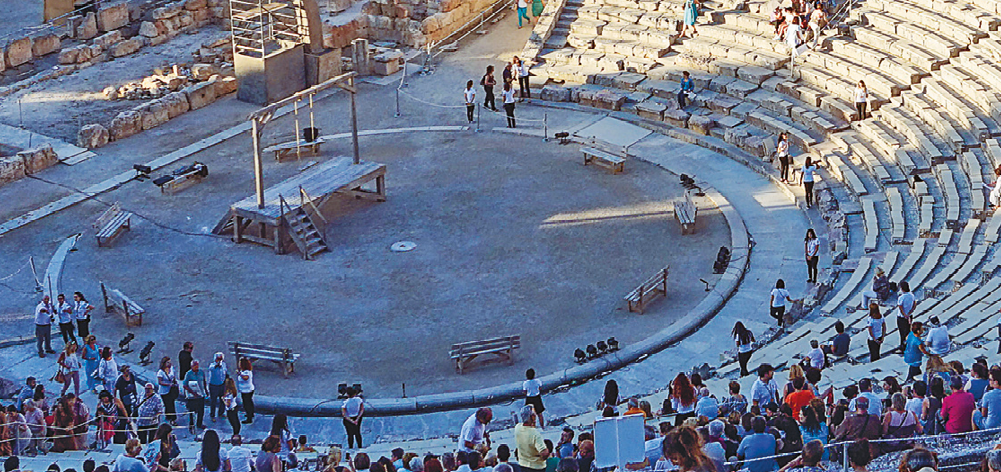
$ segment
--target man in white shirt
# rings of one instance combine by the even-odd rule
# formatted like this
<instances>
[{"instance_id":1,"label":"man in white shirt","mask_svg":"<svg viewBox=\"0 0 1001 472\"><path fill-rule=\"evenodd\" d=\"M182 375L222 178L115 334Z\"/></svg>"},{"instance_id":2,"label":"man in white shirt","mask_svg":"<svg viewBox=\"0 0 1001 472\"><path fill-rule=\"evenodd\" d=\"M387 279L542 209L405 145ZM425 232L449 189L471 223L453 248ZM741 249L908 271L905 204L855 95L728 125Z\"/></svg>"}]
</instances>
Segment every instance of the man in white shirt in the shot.
<instances>
[{"instance_id":1,"label":"man in white shirt","mask_svg":"<svg viewBox=\"0 0 1001 472\"><path fill-rule=\"evenodd\" d=\"M36 306L35 313L35 324L36 346L39 357L44 358L46 353L55 354L51 346L51 324L54 318L54 307L49 296L45 295L40 303Z\"/></svg>"},{"instance_id":2,"label":"man in white shirt","mask_svg":"<svg viewBox=\"0 0 1001 472\"><path fill-rule=\"evenodd\" d=\"M758 377L752 385L751 394L751 398L753 405L757 405L763 409L768 403L778 403L778 388L776 383L773 378L774 376L774 368L769 364L761 364L758 369Z\"/></svg>"},{"instance_id":3,"label":"man in white shirt","mask_svg":"<svg viewBox=\"0 0 1001 472\"><path fill-rule=\"evenodd\" d=\"M882 400L871 391L872 384L871 379L865 378L860 380L858 385L860 393L857 398L866 398L868 401L868 414L882 417ZM850 403L849 410L854 411L856 410L856 402L854 398Z\"/></svg>"},{"instance_id":4,"label":"man in white shirt","mask_svg":"<svg viewBox=\"0 0 1001 472\"><path fill-rule=\"evenodd\" d=\"M469 80L464 91L464 98L467 114L467 119L469 123L473 123L474 119L475 103L476 92L473 86L473 81Z\"/></svg>"},{"instance_id":5,"label":"man in white shirt","mask_svg":"<svg viewBox=\"0 0 1001 472\"><path fill-rule=\"evenodd\" d=\"M252 456L251 451L243 447L242 446L242 437L239 435L233 435L231 442L232 446L229 451L228 454L231 466L231 472L251 472Z\"/></svg>"},{"instance_id":6,"label":"man in white shirt","mask_svg":"<svg viewBox=\"0 0 1001 472\"><path fill-rule=\"evenodd\" d=\"M806 354L810 361L810 366L818 370L822 370L825 365L825 355L819 344L819 340L811 340L810 343L812 349Z\"/></svg>"},{"instance_id":7,"label":"man in white shirt","mask_svg":"<svg viewBox=\"0 0 1001 472\"><path fill-rule=\"evenodd\" d=\"M900 338L900 351L903 352L910 329L913 314L916 303L914 295L910 291L909 282L903 281L899 283L900 293L897 298L896 322Z\"/></svg>"},{"instance_id":8,"label":"man in white shirt","mask_svg":"<svg viewBox=\"0 0 1001 472\"><path fill-rule=\"evenodd\" d=\"M951 341L946 327L941 324L937 316L930 317L930 328L927 333L924 342L929 355L943 356L950 351Z\"/></svg>"},{"instance_id":9,"label":"man in white shirt","mask_svg":"<svg viewBox=\"0 0 1001 472\"><path fill-rule=\"evenodd\" d=\"M485 407L479 409L466 420L461 427L459 439L459 449L468 453L474 451L479 444L484 443L489 449L490 445L489 433L486 431L486 427L492 419L492 409Z\"/></svg>"}]
</instances>

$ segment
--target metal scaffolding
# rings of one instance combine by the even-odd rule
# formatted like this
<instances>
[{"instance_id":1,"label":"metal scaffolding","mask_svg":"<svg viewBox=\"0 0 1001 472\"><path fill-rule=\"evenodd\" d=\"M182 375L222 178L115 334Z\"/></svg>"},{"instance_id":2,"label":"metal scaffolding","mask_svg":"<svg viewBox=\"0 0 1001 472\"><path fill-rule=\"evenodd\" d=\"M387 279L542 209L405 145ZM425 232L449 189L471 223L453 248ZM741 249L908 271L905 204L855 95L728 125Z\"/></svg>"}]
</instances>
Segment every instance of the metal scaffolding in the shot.
<instances>
[{"instance_id":1,"label":"metal scaffolding","mask_svg":"<svg viewBox=\"0 0 1001 472\"><path fill-rule=\"evenodd\" d=\"M293 47L308 41L308 28L302 0L269 1L261 0L230 0L231 18L231 25L234 53L246 56L262 58L280 49Z\"/></svg>"}]
</instances>

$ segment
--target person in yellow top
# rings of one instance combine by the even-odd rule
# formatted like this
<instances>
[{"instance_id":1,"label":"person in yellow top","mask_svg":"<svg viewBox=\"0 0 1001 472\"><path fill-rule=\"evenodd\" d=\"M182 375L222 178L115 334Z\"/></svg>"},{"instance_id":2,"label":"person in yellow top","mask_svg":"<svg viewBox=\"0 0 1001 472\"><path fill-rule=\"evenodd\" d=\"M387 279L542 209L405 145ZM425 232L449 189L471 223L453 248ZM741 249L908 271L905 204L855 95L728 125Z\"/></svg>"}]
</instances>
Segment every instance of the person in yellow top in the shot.
<instances>
[{"instance_id":1,"label":"person in yellow top","mask_svg":"<svg viewBox=\"0 0 1001 472\"><path fill-rule=\"evenodd\" d=\"M536 427L537 421L537 416L532 405L525 405L520 412L521 423L515 426L515 437L518 454L518 462L523 472L543 472L546 467L546 460L551 453L546 446L540 430Z\"/></svg>"}]
</instances>

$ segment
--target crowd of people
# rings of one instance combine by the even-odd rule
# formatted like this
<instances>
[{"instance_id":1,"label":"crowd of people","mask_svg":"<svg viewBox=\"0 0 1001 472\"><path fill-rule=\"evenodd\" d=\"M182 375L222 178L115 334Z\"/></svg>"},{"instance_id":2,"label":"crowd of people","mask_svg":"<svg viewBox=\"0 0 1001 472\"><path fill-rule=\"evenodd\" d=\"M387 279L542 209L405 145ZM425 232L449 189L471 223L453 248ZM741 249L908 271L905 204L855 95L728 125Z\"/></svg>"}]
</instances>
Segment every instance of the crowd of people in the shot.
<instances>
[{"instance_id":1,"label":"crowd of people","mask_svg":"<svg viewBox=\"0 0 1001 472\"><path fill-rule=\"evenodd\" d=\"M506 115L508 128L516 128L515 111L515 103L531 99L531 91L529 82L530 72L530 66L527 61L521 60L518 56L514 56L510 62L506 63L502 71L501 100ZM483 88L484 94L483 107L494 112L500 111L496 106L496 99L494 89L498 84L495 74L495 69L494 65L488 65L479 83ZM477 101L472 79L466 83L463 93L463 100L466 107L468 123L472 123L476 120L475 112Z\"/></svg>"}]
</instances>

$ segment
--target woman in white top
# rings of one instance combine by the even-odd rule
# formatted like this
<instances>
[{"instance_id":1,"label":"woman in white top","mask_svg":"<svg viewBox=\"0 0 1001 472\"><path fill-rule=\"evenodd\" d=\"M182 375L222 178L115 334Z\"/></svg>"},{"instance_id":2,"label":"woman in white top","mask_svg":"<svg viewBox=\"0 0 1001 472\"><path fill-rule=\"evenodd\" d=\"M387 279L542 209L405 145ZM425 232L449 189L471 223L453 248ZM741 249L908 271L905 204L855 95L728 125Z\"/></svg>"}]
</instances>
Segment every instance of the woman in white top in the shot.
<instances>
[{"instance_id":1,"label":"woman in white top","mask_svg":"<svg viewBox=\"0 0 1001 472\"><path fill-rule=\"evenodd\" d=\"M790 294L785 287L784 279L778 279L776 283L775 288L770 291L770 315L777 320L777 324L780 330L783 328L784 316L786 309L786 302L794 303L800 300L791 299Z\"/></svg>"},{"instance_id":2,"label":"woman in white top","mask_svg":"<svg viewBox=\"0 0 1001 472\"><path fill-rule=\"evenodd\" d=\"M870 353L870 363L880 359L880 349L886 333L886 327L885 322L879 309L879 305L874 301L869 304L869 316L867 325L868 339L868 345Z\"/></svg>"},{"instance_id":3,"label":"woman in white top","mask_svg":"<svg viewBox=\"0 0 1001 472\"><path fill-rule=\"evenodd\" d=\"M923 433L923 428L915 413L906 409L906 403L904 395L900 392L896 392L890 397L891 407L884 416L882 423L884 437L908 438L918 434Z\"/></svg>"},{"instance_id":4,"label":"woman in white top","mask_svg":"<svg viewBox=\"0 0 1001 472\"><path fill-rule=\"evenodd\" d=\"M526 61L520 60L517 56L514 58L517 62L515 63L516 67L515 71L518 75L518 80L520 92L520 101L531 98L529 82L529 75L530 77L529 67Z\"/></svg>"},{"instance_id":5,"label":"woman in white top","mask_svg":"<svg viewBox=\"0 0 1001 472\"><path fill-rule=\"evenodd\" d=\"M864 120L866 117L866 109L869 98L867 88L863 80L859 80L854 92L854 101L859 120Z\"/></svg>"},{"instance_id":6,"label":"woman in white top","mask_svg":"<svg viewBox=\"0 0 1001 472\"><path fill-rule=\"evenodd\" d=\"M79 338L86 340L89 335L89 325L91 318L90 313L95 307L89 303L81 292L74 292L74 316L76 320L78 331Z\"/></svg>"},{"instance_id":7,"label":"woman in white top","mask_svg":"<svg viewBox=\"0 0 1001 472\"><path fill-rule=\"evenodd\" d=\"M238 365L239 371L237 376L236 385L241 397L246 417L242 424L251 424L253 421L255 410L253 399L255 389L253 381L253 370L251 362L248 358L244 357L239 360Z\"/></svg>"},{"instance_id":8,"label":"woman in white top","mask_svg":"<svg viewBox=\"0 0 1001 472\"><path fill-rule=\"evenodd\" d=\"M994 169L996 179L993 187L985 183L982 184L984 189L988 189L989 191L988 203L994 207L1001 207L1001 165Z\"/></svg>"},{"instance_id":9,"label":"woman in white top","mask_svg":"<svg viewBox=\"0 0 1001 472\"><path fill-rule=\"evenodd\" d=\"M473 123L474 119L475 103L475 99L476 93L473 87L473 80L468 80L464 92L464 99L467 113L467 117L468 123Z\"/></svg>"},{"instance_id":10,"label":"woman in white top","mask_svg":"<svg viewBox=\"0 0 1001 472\"><path fill-rule=\"evenodd\" d=\"M353 386L349 386L346 390L348 397L343 403L341 408L342 416L342 420L347 436L349 449L353 449L356 441L359 448L362 448L362 439L360 426L364 412L364 407L362 399L358 397L358 393Z\"/></svg>"},{"instance_id":11,"label":"woman in white top","mask_svg":"<svg viewBox=\"0 0 1001 472\"><path fill-rule=\"evenodd\" d=\"M808 272L808 283L816 283L817 281L820 243L813 228L809 228L806 233L804 245L805 256Z\"/></svg>"},{"instance_id":12,"label":"woman in white top","mask_svg":"<svg viewBox=\"0 0 1001 472\"><path fill-rule=\"evenodd\" d=\"M179 395L179 389L175 373L170 357L165 356L161 360L159 369L157 373L158 393L161 397L164 407L165 419L172 425L176 425L176 401Z\"/></svg>"},{"instance_id":13,"label":"woman in white top","mask_svg":"<svg viewBox=\"0 0 1001 472\"><path fill-rule=\"evenodd\" d=\"M510 83L505 83L502 95L504 108L507 116L507 128L516 128L514 111L515 109L515 102L514 91Z\"/></svg>"},{"instance_id":14,"label":"woman in white top","mask_svg":"<svg viewBox=\"0 0 1001 472\"><path fill-rule=\"evenodd\" d=\"M788 133L783 132L779 134L776 147L776 157L778 157L780 165L780 178L781 182L788 182L790 163Z\"/></svg>"},{"instance_id":15,"label":"woman in white top","mask_svg":"<svg viewBox=\"0 0 1001 472\"><path fill-rule=\"evenodd\" d=\"M101 379L105 389L113 394L115 391L114 386L117 380L119 373L117 362L114 360L112 350L110 346L106 346L102 351L102 359L99 364L98 371L98 376Z\"/></svg>"},{"instance_id":16,"label":"woman in white top","mask_svg":"<svg viewBox=\"0 0 1001 472\"><path fill-rule=\"evenodd\" d=\"M814 187L815 179L814 175L818 167L817 163L813 162L810 156L807 156L804 164L801 170L802 178L802 182L804 186L806 203L807 208L811 208L814 203Z\"/></svg>"},{"instance_id":17,"label":"woman in white top","mask_svg":"<svg viewBox=\"0 0 1001 472\"><path fill-rule=\"evenodd\" d=\"M816 49L819 41L821 30L828 23L828 18L826 13L823 8L822 3L818 1L814 6L813 10L809 16L809 27L812 31L813 37L811 49Z\"/></svg>"},{"instance_id":18,"label":"woman in white top","mask_svg":"<svg viewBox=\"0 0 1001 472\"><path fill-rule=\"evenodd\" d=\"M526 405L532 405L539 421L539 428L544 428L544 422L542 413L546 410L542 401L541 394L541 389L542 385L541 381L535 378L536 374L535 369L529 368L526 372L526 379L523 383L523 390L526 395Z\"/></svg>"},{"instance_id":19,"label":"woman in white top","mask_svg":"<svg viewBox=\"0 0 1001 472\"><path fill-rule=\"evenodd\" d=\"M65 349L58 359L58 363L64 375L65 381L62 389L61 396L65 396L71 382L73 383L75 396L79 397L80 393L80 371L82 367L81 361L77 355L78 345L74 340L65 346Z\"/></svg>"},{"instance_id":20,"label":"woman in white top","mask_svg":"<svg viewBox=\"0 0 1001 472\"><path fill-rule=\"evenodd\" d=\"M753 334L741 321L737 321L734 326L731 333L737 347L737 355L740 368L740 378L749 375L747 365L753 352L752 348L755 340Z\"/></svg>"}]
</instances>

